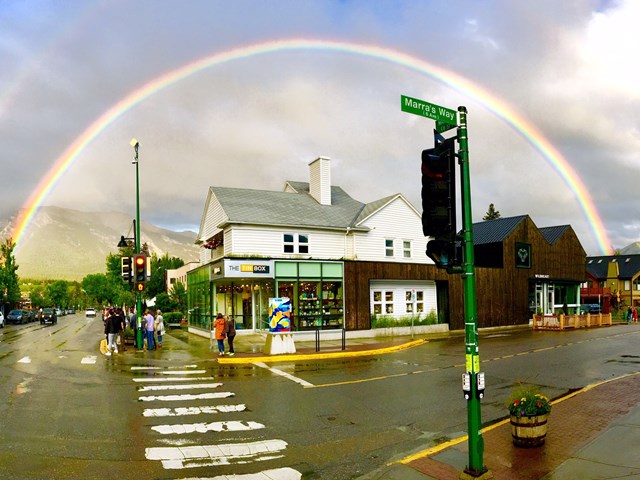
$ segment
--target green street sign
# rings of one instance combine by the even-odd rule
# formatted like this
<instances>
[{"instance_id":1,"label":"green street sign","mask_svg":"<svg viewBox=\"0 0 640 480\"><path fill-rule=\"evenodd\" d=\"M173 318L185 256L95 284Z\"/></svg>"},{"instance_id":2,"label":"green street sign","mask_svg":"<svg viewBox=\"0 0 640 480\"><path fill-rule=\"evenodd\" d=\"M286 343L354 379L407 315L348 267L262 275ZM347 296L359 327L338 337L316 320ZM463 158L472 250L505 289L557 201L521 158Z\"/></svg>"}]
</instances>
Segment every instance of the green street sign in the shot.
<instances>
[{"instance_id":1,"label":"green street sign","mask_svg":"<svg viewBox=\"0 0 640 480\"><path fill-rule=\"evenodd\" d=\"M406 112L436 120L437 125L436 129L441 133L453 127L457 126L457 111L407 96L401 95L401 110ZM449 125L449 127L445 129L445 125Z\"/></svg>"}]
</instances>

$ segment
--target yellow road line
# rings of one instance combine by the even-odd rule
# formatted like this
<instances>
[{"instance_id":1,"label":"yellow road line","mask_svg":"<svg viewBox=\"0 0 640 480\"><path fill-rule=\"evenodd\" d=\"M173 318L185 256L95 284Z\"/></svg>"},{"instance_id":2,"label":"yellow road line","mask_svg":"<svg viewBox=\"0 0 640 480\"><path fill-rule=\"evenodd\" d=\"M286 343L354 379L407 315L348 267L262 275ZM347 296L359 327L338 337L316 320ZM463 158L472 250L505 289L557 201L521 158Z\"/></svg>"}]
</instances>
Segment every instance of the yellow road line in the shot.
<instances>
[{"instance_id":1,"label":"yellow road line","mask_svg":"<svg viewBox=\"0 0 640 480\"><path fill-rule=\"evenodd\" d=\"M329 359L340 358L349 358L376 355L395 352L411 348L429 342L426 340L420 339L394 346L368 350L356 351L347 351L322 353L300 354L276 355L253 357L221 357L217 359L220 364L241 364L262 362L263 363L288 362L296 361Z\"/></svg>"}]
</instances>

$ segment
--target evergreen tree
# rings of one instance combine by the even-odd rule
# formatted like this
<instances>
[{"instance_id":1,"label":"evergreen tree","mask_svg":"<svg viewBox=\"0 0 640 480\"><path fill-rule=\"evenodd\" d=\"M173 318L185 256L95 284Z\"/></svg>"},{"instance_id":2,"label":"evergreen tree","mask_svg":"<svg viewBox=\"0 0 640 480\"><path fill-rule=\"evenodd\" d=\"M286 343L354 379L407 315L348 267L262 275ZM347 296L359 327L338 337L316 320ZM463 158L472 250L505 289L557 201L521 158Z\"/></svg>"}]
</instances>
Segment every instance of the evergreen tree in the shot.
<instances>
[{"instance_id":1,"label":"evergreen tree","mask_svg":"<svg viewBox=\"0 0 640 480\"><path fill-rule=\"evenodd\" d=\"M489 207L487 212L483 218L483 220L487 221L488 220L492 220L497 219L501 217L500 212L496 210L493 203L492 202L489 206Z\"/></svg>"},{"instance_id":2,"label":"evergreen tree","mask_svg":"<svg viewBox=\"0 0 640 480\"><path fill-rule=\"evenodd\" d=\"M15 245L11 238L7 238L0 246L0 288L4 304L11 306L15 306L21 298L19 283L19 279L17 274L18 266L16 263L14 253Z\"/></svg>"}]
</instances>

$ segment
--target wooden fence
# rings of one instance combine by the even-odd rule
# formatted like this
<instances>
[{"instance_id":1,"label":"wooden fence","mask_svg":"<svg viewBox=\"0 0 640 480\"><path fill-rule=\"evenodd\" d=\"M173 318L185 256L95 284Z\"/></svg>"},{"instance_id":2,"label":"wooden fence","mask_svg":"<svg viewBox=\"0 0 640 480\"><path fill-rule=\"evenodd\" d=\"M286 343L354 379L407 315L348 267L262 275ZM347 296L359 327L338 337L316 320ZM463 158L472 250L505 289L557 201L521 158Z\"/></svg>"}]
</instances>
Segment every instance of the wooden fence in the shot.
<instances>
[{"instance_id":1,"label":"wooden fence","mask_svg":"<svg viewBox=\"0 0 640 480\"><path fill-rule=\"evenodd\" d=\"M533 330L561 330L573 328L583 328L607 326L612 326L612 318L611 313L605 314L587 314L581 315L566 315L562 314L558 315L534 315L533 320Z\"/></svg>"}]
</instances>

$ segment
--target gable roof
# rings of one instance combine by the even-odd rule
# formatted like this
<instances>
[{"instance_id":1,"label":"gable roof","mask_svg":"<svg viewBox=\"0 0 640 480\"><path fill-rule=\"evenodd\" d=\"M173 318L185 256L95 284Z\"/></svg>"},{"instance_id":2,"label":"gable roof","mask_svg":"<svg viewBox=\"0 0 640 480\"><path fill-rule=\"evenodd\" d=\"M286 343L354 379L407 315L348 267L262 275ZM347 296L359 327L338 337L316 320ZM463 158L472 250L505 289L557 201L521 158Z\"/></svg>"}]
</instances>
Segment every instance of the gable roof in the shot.
<instances>
[{"instance_id":1,"label":"gable roof","mask_svg":"<svg viewBox=\"0 0 640 480\"><path fill-rule=\"evenodd\" d=\"M560 225L562 226L543 227L538 229L543 236L548 242L549 244L553 245L563 236L565 232L571 228L570 225Z\"/></svg>"},{"instance_id":2,"label":"gable roof","mask_svg":"<svg viewBox=\"0 0 640 480\"><path fill-rule=\"evenodd\" d=\"M526 215L522 215L513 217L499 218L476 223L473 224L473 239L474 245L488 244L493 243L502 243L514 230L522 222L529 217Z\"/></svg>"},{"instance_id":3,"label":"gable roof","mask_svg":"<svg viewBox=\"0 0 640 480\"><path fill-rule=\"evenodd\" d=\"M625 279L631 279L640 273L640 255L636 254L631 255L598 256L588 257L586 263L587 271L599 280L607 280L608 268L610 263L615 262L618 264L618 278Z\"/></svg>"}]
</instances>

